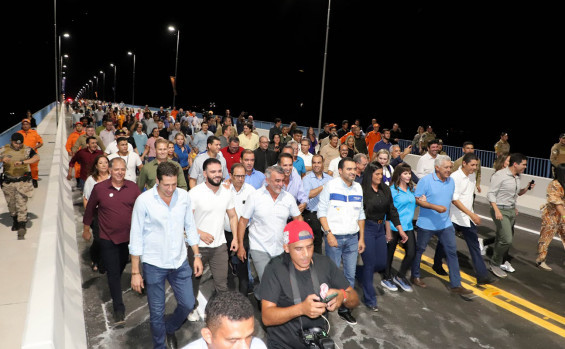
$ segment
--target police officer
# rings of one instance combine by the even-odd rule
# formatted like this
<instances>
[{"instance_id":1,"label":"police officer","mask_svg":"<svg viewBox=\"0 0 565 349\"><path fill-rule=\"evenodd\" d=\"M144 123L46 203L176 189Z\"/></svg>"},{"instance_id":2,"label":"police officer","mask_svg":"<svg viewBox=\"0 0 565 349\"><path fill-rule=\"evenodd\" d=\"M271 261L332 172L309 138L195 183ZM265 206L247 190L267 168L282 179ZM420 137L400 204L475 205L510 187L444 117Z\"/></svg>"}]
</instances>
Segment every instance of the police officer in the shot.
<instances>
[{"instance_id":1,"label":"police officer","mask_svg":"<svg viewBox=\"0 0 565 349\"><path fill-rule=\"evenodd\" d=\"M24 136L20 133L14 133L11 137L11 143L0 149L0 161L4 163L4 170L2 188L4 195L6 199L9 211L13 219L12 231L18 231L18 240L23 240L26 233L27 213L27 200L32 196L34 188L32 182L31 170L29 165L39 162L39 155L31 148L24 145Z\"/></svg>"}]
</instances>

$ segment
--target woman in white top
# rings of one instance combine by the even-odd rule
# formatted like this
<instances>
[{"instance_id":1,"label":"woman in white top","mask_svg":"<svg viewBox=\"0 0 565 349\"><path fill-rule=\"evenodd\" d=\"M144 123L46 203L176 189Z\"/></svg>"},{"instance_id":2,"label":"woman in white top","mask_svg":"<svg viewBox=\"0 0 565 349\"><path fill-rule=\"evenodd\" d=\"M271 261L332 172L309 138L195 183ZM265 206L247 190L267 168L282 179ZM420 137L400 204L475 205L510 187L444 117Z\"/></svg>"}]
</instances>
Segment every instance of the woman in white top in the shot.
<instances>
[{"instance_id":1,"label":"woman in white top","mask_svg":"<svg viewBox=\"0 0 565 349\"><path fill-rule=\"evenodd\" d=\"M383 177L382 181L387 185L390 185L391 177L392 179L393 170L392 166L390 164L390 160L391 156L389 151L385 149L380 149L376 154L376 161L382 165L383 169Z\"/></svg>"},{"instance_id":2,"label":"woman in white top","mask_svg":"<svg viewBox=\"0 0 565 349\"><path fill-rule=\"evenodd\" d=\"M90 175L85 182L83 190L83 204L85 209L91 193L96 184L110 178L109 167L109 161L106 155L104 154L96 157L94 163L94 165L91 170ZM91 258L91 267L93 271L98 271L101 273L105 272L104 268L100 264L101 260L99 242L99 229L97 216L95 216L91 226L93 238L93 241L89 251Z\"/></svg>"}]
</instances>

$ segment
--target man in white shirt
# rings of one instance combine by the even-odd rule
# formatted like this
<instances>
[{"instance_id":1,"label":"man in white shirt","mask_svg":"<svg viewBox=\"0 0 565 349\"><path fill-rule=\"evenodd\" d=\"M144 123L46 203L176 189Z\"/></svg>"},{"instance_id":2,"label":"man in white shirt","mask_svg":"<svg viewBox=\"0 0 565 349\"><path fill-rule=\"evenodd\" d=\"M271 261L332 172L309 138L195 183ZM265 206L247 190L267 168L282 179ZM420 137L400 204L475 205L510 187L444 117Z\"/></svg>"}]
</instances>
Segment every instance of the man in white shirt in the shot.
<instances>
[{"instance_id":1,"label":"man in white shirt","mask_svg":"<svg viewBox=\"0 0 565 349\"><path fill-rule=\"evenodd\" d=\"M477 234L481 219L473 210L473 197L476 186L476 171L478 167L478 157L473 153L467 153L463 156L461 167L451 175L455 185L452 204L450 210L450 218L456 231L461 232L467 244L477 277L477 284L481 285L494 283L495 279L489 273L482 257ZM445 256L445 252L441 243L439 243L434 256L434 269L442 269L442 261Z\"/></svg>"},{"instance_id":2,"label":"man in white shirt","mask_svg":"<svg viewBox=\"0 0 565 349\"><path fill-rule=\"evenodd\" d=\"M131 146L128 141L126 137L121 137L117 139L118 147L118 152L109 155L108 160L118 157L122 158L126 164L126 172L125 179L135 182L136 180L136 168L140 170L143 166L140 156L136 153L127 149Z\"/></svg>"},{"instance_id":3,"label":"man in white shirt","mask_svg":"<svg viewBox=\"0 0 565 349\"><path fill-rule=\"evenodd\" d=\"M213 277L216 292L224 292L228 291L227 281L228 263L226 256L226 240L224 230L224 214L228 214L231 231L237 232L237 216L231 192L221 185L222 181L222 165L218 159L210 158L203 163L203 169L206 181L194 187L189 193L191 199L196 227L200 237L199 248L202 258L203 265L208 263ZM193 276L193 287L195 299L198 295L200 279ZM229 246L229 250L238 251L237 233ZM189 320L193 320L195 314L189 315ZM192 258L189 250L189 263Z\"/></svg>"},{"instance_id":4,"label":"man in white shirt","mask_svg":"<svg viewBox=\"0 0 565 349\"><path fill-rule=\"evenodd\" d=\"M232 166L230 175L231 183L229 187L234 203L237 216L241 217L247 200L250 195L255 192L255 188L251 184L245 183L246 173L245 165L237 163ZM240 261L232 251L228 251L229 258L228 262L238 278L239 282L239 290L242 294L247 295L249 286L249 276L247 258ZM231 244L233 237L232 230L230 224L229 217L226 213L224 223L224 227L227 244ZM238 246L243 246L247 254L249 251L249 241L248 232L249 222L244 234L238 237Z\"/></svg>"},{"instance_id":5,"label":"man in white shirt","mask_svg":"<svg viewBox=\"0 0 565 349\"><path fill-rule=\"evenodd\" d=\"M127 139L125 132L121 130L117 130L119 131L116 131L114 136L115 140L108 144L104 150L106 154L110 155L118 152L118 144L117 140L122 137L126 137L126 141ZM134 150L133 146L132 145L128 143L128 152L133 152Z\"/></svg>"},{"instance_id":6,"label":"man in white shirt","mask_svg":"<svg viewBox=\"0 0 565 349\"><path fill-rule=\"evenodd\" d=\"M439 146L439 141L434 139L428 143L428 152L421 156L417 164L415 175L419 178L421 178L435 171L435 166L434 162L438 154Z\"/></svg>"},{"instance_id":7,"label":"man in white shirt","mask_svg":"<svg viewBox=\"0 0 565 349\"><path fill-rule=\"evenodd\" d=\"M105 129L102 130L99 135L103 142L105 147L109 147L108 146L111 142L115 140L114 137L114 128L113 123L111 120L107 120L105 124Z\"/></svg>"},{"instance_id":8,"label":"man in white shirt","mask_svg":"<svg viewBox=\"0 0 565 349\"><path fill-rule=\"evenodd\" d=\"M223 177L226 178L228 177L228 171L226 165L226 160L222 155L220 151L220 141L216 136L212 136L207 139L206 147L207 151L198 155L194 160L193 164L190 170L189 179L189 188L193 188L198 184L205 182L205 178L203 170L203 163L209 158L213 158L217 159L221 162L222 168Z\"/></svg>"},{"instance_id":9,"label":"man in white shirt","mask_svg":"<svg viewBox=\"0 0 565 349\"><path fill-rule=\"evenodd\" d=\"M342 159L346 157L347 157L349 148L346 144L340 144L339 149L340 157L331 160L330 164L329 164L327 173L334 178L336 178L340 177L340 174L338 169L338 165L341 160Z\"/></svg>"},{"instance_id":10,"label":"man in white shirt","mask_svg":"<svg viewBox=\"0 0 565 349\"><path fill-rule=\"evenodd\" d=\"M205 310L206 318L206 326L201 330L202 338L192 342L182 349L209 349L230 348L253 349L267 349L265 345L258 337L253 337L255 320L253 306L247 297L236 292L231 291L214 295L208 302Z\"/></svg>"},{"instance_id":11,"label":"man in white shirt","mask_svg":"<svg viewBox=\"0 0 565 349\"><path fill-rule=\"evenodd\" d=\"M271 258L279 255L284 252L283 245L283 230L290 216L295 220L303 220L295 199L292 195L282 189L285 177L284 170L279 166L272 166L266 169L266 186L261 187L249 196L238 224L238 236L243 236L246 227L250 219L252 220L249 229L250 253L260 281L265 268ZM243 246L239 246L238 256L241 261L248 257Z\"/></svg>"},{"instance_id":12,"label":"man in white shirt","mask_svg":"<svg viewBox=\"0 0 565 349\"><path fill-rule=\"evenodd\" d=\"M298 153L298 157L302 158L305 167L307 172L312 170L312 161L313 153L312 155L309 151L310 145L310 140L305 138L301 140L300 145L300 150Z\"/></svg>"}]
</instances>

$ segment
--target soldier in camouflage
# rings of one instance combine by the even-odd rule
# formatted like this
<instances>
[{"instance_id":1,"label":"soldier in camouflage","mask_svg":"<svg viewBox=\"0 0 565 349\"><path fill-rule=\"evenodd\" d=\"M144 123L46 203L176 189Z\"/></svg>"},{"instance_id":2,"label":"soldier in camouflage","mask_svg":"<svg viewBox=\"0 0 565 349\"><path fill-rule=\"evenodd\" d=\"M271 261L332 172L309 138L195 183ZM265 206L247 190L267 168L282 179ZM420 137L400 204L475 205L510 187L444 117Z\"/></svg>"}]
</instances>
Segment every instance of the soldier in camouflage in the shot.
<instances>
[{"instance_id":1,"label":"soldier in camouflage","mask_svg":"<svg viewBox=\"0 0 565 349\"><path fill-rule=\"evenodd\" d=\"M7 202L8 208L13 220L12 232L17 230L18 240L23 240L26 233L27 213L27 200L32 196L34 188L32 182L31 170L29 165L39 162L39 155L31 148L24 145L24 136L20 133L16 133L11 136L11 143L6 145L0 149L0 162L3 162L4 171L2 181L2 189Z\"/></svg>"}]
</instances>

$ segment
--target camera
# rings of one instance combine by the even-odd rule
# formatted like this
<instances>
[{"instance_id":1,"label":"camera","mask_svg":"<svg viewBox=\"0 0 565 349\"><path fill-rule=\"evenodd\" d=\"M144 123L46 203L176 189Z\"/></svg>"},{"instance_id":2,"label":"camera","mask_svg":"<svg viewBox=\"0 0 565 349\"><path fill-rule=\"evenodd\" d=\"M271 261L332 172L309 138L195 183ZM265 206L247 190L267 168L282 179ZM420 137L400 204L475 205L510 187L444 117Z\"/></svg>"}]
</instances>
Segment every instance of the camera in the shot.
<instances>
[{"instance_id":1,"label":"camera","mask_svg":"<svg viewBox=\"0 0 565 349\"><path fill-rule=\"evenodd\" d=\"M302 340L306 347L314 349L314 348L327 349L335 349L335 343L324 330L318 327L314 327L307 330L301 330L301 336Z\"/></svg>"}]
</instances>

